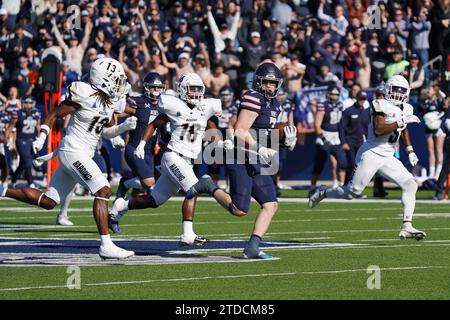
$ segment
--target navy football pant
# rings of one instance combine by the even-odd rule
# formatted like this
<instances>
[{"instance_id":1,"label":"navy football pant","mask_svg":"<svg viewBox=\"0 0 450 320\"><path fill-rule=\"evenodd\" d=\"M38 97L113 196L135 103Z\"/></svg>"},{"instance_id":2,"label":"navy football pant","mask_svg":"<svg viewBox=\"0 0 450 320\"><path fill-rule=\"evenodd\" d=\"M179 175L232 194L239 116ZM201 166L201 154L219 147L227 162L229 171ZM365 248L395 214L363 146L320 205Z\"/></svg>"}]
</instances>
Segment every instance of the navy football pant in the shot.
<instances>
[{"instance_id":1,"label":"navy football pant","mask_svg":"<svg viewBox=\"0 0 450 320\"><path fill-rule=\"evenodd\" d=\"M230 182L230 194L233 204L239 209L244 212L248 212L250 206L250 202L252 197L261 205L268 202L276 202L277 200L276 189L271 175L262 175L254 172L257 172L261 170L255 170L254 165L246 164L226 164L226 171L229 176Z\"/></svg>"},{"instance_id":2,"label":"navy football pant","mask_svg":"<svg viewBox=\"0 0 450 320\"><path fill-rule=\"evenodd\" d=\"M17 138L16 142L17 150L20 156L20 162L18 167L11 177L12 183L16 183L23 171L28 184L29 186L33 182L32 169L32 163L34 156L32 148L32 144L33 140L31 139L23 139Z\"/></svg>"}]
</instances>

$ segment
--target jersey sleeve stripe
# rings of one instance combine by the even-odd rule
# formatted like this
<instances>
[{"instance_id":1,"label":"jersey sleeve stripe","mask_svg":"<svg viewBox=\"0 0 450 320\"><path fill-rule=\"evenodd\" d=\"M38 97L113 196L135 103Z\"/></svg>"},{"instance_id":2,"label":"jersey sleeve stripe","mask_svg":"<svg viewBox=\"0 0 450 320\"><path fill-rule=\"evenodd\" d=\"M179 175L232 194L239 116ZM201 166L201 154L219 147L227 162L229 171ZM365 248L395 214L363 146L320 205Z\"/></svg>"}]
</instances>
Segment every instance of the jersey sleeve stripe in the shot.
<instances>
[{"instance_id":1,"label":"jersey sleeve stripe","mask_svg":"<svg viewBox=\"0 0 450 320\"><path fill-rule=\"evenodd\" d=\"M246 107L258 110L262 109L261 108L259 105L249 102L246 101L241 103L241 107Z\"/></svg>"},{"instance_id":2,"label":"jersey sleeve stripe","mask_svg":"<svg viewBox=\"0 0 450 320\"><path fill-rule=\"evenodd\" d=\"M249 95L245 95L243 98L245 99L243 100L249 100L255 102L259 104L260 103L260 99L257 98Z\"/></svg>"}]
</instances>

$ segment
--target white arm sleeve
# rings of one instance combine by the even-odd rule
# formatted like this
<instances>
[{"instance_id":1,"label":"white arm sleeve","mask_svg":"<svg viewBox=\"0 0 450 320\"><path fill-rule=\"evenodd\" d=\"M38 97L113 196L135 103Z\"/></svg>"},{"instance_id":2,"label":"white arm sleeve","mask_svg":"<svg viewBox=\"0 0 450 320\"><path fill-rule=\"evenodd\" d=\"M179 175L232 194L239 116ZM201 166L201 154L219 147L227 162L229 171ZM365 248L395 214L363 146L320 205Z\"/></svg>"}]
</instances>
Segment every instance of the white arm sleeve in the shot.
<instances>
[{"instance_id":1,"label":"white arm sleeve","mask_svg":"<svg viewBox=\"0 0 450 320\"><path fill-rule=\"evenodd\" d=\"M111 139L116 137L127 131L127 128L121 124L122 125L115 125L111 127L104 128L102 133L102 137L107 139Z\"/></svg>"}]
</instances>

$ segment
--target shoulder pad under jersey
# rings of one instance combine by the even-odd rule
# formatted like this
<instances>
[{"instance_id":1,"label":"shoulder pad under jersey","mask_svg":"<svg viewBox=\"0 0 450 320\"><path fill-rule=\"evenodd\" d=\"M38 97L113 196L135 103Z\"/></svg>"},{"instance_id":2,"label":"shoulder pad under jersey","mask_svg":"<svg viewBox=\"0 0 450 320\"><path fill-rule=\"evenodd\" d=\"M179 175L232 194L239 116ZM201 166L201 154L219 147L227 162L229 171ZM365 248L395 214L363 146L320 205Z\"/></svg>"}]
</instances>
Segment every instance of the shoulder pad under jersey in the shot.
<instances>
[{"instance_id":1,"label":"shoulder pad under jersey","mask_svg":"<svg viewBox=\"0 0 450 320\"><path fill-rule=\"evenodd\" d=\"M389 108L393 106L388 100L382 99L376 99L372 101L372 105L373 109L376 113L386 113Z\"/></svg>"},{"instance_id":2,"label":"shoulder pad under jersey","mask_svg":"<svg viewBox=\"0 0 450 320\"><path fill-rule=\"evenodd\" d=\"M212 98L203 99L203 101L204 103L210 111L211 116L213 116L220 117L222 114L222 104L220 99Z\"/></svg>"},{"instance_id":3,"label":"shoulder pad under jersey","mask_svg":"<svg viewBox=\"0 0 450 320\"><path fill-rule=\"evenodd\" d=\"M95 93L95 89L89 84L81 81L75 81L77 82L73 82L69 85L66 97L67 100L72 101L81 105L84 102L94 93Z\"/></svg>"}]
</instances>

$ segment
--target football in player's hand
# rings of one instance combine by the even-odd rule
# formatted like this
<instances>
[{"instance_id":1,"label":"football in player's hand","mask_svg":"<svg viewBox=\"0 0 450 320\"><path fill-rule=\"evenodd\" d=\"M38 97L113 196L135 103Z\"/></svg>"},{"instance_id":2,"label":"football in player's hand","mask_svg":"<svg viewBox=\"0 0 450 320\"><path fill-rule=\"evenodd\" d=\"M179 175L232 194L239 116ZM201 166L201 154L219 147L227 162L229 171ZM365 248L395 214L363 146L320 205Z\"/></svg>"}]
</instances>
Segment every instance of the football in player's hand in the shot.
<instances>
[{"instance_id":1,"label":"football in player's hand","mask_svg":"<svg viewBox=\"0 0 450 320\"><path fill-rule=\"evenodd\" d=\"M284 128L288 126L288 124L286 123L277 123L274 127L274 129L278 129L279 139L279 143L283 145L285 141L285 133Z\"/></svg>"}]
</instances>

